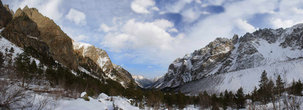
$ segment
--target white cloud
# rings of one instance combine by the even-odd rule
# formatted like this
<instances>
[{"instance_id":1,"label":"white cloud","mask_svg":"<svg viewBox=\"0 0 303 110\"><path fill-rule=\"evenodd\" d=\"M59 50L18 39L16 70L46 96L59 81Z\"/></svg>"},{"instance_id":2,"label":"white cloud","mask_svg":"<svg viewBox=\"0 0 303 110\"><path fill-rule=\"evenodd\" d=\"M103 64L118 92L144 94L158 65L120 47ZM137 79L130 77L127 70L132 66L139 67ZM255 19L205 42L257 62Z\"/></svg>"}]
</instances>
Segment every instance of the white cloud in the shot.
<instances>
[{"instance_id":1,"label":"white cloud","mask_svg":"<svg viewBox=\"0 0 303 110\"><path fill-rule=\"evenodd\" d=\"M61 4L62 0L21 0L23 1L18 1L12 2L14 3L10 6L12 6L13 10L17 10L18 8L22 8L26 6L27 4L27 6L37 8L39 11L40 12L44 15L50 18L55 20L56 21L60 20L63 15L63 13L58 9L60 9L59 7Z\"/></svg>"},{"instance_id":2,"label":"white cloud","mask_svg":"<svg viewBox=\"0 0 303 110\"><path fill-rule=\"evenodd\" d=\"M192 22L196 20L200 17L200 15L199 11L197 12L196 12L191 8L186 10L181 13L186 23L187 22Z\"/></svg>"},{"instance_id":3,"label":"white cloud","mask_svg":"<svg viewBox=\"0 0 303 110\"><path fill-rule=\"evenodd\" d=\"M201 0L195 0L196 3L201 4L202 3Z\"/></svg>"},{"instance_id":4,"label":"white cloud","mask_svg":"<svg viewBox=\"0 0 303 110\"><path fill-rule=\"evenodd\" d=\"M155 11L159 11L161 10L157 7L152 7L151 9Z\"/></svg>"},{"instance_id":5,"label":"white cloud","mask_svg":"<svg viewBox=\"0 0 303 110\"><path fill-rule=\"evenodd\" d=\"M295 24L293 20L283 20L278 18L278 19L273 20L272 23L275 28L284 27L290 27L294 25Z\"/></svg>"},{"instance_id":6,"label":"white cloud","mask_svg":"<svg viewBox=\"0 0 303 110\"><path fill-rule=\"evenodd\" d=\"M135 12L141 14L147 14L151 12L147 9L151 7L152 10L159 11L159 8L158 8L154 6L155 4L156 3L152 0L133 0L131 4L131 9Z\"/></svg>"},{"instance_id":7,"label":"white cloud","mask_svg":"<svg viewBox=\"0 0 303 110\"><path fill-rule=\"evenodd\" d=\"M210 14L210 13L206 11L202 11L201 14L206 15Z\"/></svg>"},{"instance_id":8,"label":"white cloud","mask_svg":"<svg viewBox=\"0 0 303 110\"><path fill-rule=\"evenodd\" d=\"M293 11L298 14L303 14L303 9L301 9L295 7L294 6Z\"/></svg>"},{"instance_id":9,"label":"white cloud","mask_svg":"<svg viewBox=\"0 0 303 110\"><path fill-rule=\"evenodd\" d=\"M83 40L90 38L88 36L84 35L80 35L72 38L74 39L72 40L79 41L85 41Z\"/></svg>"},{"instance_id":10,"label":"white cloud","mask_svg":"<svg viewBox=\"0 0 303 110\"><path fill-rule=\"evenodd\" d=\"M159 19L157 20L156 20L152 23L155 25L165 30L169 28L175 27L173 26L175 25L171 22L165 19Z\"/></svg>"},{"instance_id":11,"label":"white cloud","mask_svg":"<svg viewBox=\"0 0 303 110\"><path fill-rule=\"evenodd\" d=\"M274 28L282 28L280 27L285 28L287 28L295 25L301 23L303 23L303 20L299 20L287 19L283 20L279 18L275 19L273 19L272 22L271 22Z\"/></svg>"},{"instance_id":12,"label":"white cloud","mask_svg":"<svg viewBox=\"0 0 303 110\"><path fill-rule=\"evenodd\" d=\"M178 13L182 11L182 10L185 6L185 5L190 3L194 0L180 0L175 3L166 7L169 12Z\"/></svg>"},{"instance_id":13,"label":"white cloud","mask_svg":"<svg viewBox=\"0 0 303 110\"><path fill-rule=\"evenodd\" d=\"M175 33L179 32L176 28L172 28L167 31L169 32L173 32Z\"/></svg>"},{"instance_id":14,"label":"white cloud","mask_svg":"<svg viewBox=\"0 0 303 110\"><path fill-rule=\"evenodd\" d=\"M67 19L73 22L78 25L86 25L86 17L85 13L82 12L78 10L71 8L68 13L65 17Z\"/></svg>"},{"instance_id":15,"label":"white cloud","mask_svg":"<svg viewBox=\"0 0 303 110\"><path fill-rule=\"evenodd\" d=\"M252 32L256 30L257 29L246 21L246 20L239 19L237 20L236 21L236 26L244 32Z\"/></svg>"},{"instance_id":16,"label":"white cloud","mask_svg":"<svg viewBox=\"0 0 303 110\"><path fill-rule=\"evenodd\" d=\"M114 27L109 27L109 26L105 24L101 24L99 28L99 31L108 32L114 29Z\"/></svg>"},{"instance_id":17,"label":"white cloud","mask_svg":"<svg viewBox=\"0 0 303 110\"><path fill-rule=\"evenodd\" d=\"M256 14L261 14L270 13L277 8L276 4L277 2L276 0L272 0L271 2L264 0L247 0L245 1L240 1L229 4L223 5L225 11L221 13L208 16L207 18L201 20L187 33L186 44L189 48L189 50L192 49L192 50L196 49L201 48L206 45L211 41L218 37L224 37L231 38L234 34L238 34L242 35L246 33L247 32L252 32L256 30L256 29L253 25L246 21L252 17Z\"/></svg>"},{"instance_id":18,"label":"white cloud","mask_svg":"<svg viewBox=\"0 0 303 110\"><path fill-rule=\"evenodd\" d=\"M279 5L279 11L273 14L269 19L269 20L274 28L279 28L281 27L286 28L294 25L299 23L303 23L303 12L302 8L299 8L303 5L303 1L301 0L293 0L289 1L285 0L282 0Z\"/></svg>"},{"instance_id":19,"label":"white cloud","mask_svg":"<svg viewBox=\"0 0 303 110\"><path fill-rule=\"evenodd\" d=\"M174 36L170 35L169 31L178 31L174 27L173 23L169 22L168 20L162 19L156 20L152 22L141 22L131 19L124 24L121 28L121 32L111 32L106 35L101 43L105 47L106 47L112 51L123 54L119 57L128 58L133 55L132 59L133 63L144 63L149 62L153 64L162 64L160 65L166 64L172 61L176 57L171 57L174 53L180 55L180 51L175 50L184 37L184 35L179 34L178 36ZM183 48L178 48L181 49Z\"/></svg>"},{"instance_id":20,"label":"white cloud","mask_svg":"<svg viewBox=\"0 0 303 110\"><path fill-rule=\"evenodd\" d=\"M163 50L171 48L170 47L170 43L173 39L173 37L168 33L166 31L167 28L172 26L173 25L166 20L157 20L154 22L138 22L133 19L127 22L122 28L122 32L120 33L112 33L107 35L102 43L104 45L108 47L117 51L123 50L125 48L132 49L136 49L151 48L151 47ZM161 25L158 23L162 23Z\"/></svg>"}]
</instances>

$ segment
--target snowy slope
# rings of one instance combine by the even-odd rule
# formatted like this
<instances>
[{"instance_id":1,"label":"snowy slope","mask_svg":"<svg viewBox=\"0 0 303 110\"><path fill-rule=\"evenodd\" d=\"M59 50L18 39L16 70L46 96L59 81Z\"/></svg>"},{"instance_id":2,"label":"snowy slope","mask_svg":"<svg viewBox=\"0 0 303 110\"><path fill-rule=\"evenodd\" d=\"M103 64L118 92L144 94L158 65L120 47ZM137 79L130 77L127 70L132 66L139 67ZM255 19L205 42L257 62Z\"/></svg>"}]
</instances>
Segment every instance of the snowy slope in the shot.
<instances>
[{"instance_id":1,"label":"snowy slope","mask_svg":"<svg viewBox=\"0 0 303 110\"><path fill-rule=\"evenodd\" d=\"M85 99L80 98L72 100L60 100L59 102L60 104L54 109L57 110L114 110L114 106L124 110L139 110L139 108L134 106L130 104L130 100L127 99L122 97L116 96L107 96L106 94L102 93L101 93L97 99L96 99L89 97L90 100L88 101L83 100Z\"/></svg>"},{"instance_id":2,"label":"snowy slope","mask_svg":"<svg viewBox=\"0 0 303 110\"><path fill-rule=\"evenodd\" d=\"M106 51L98 48L90 44L73 41L73 47L75 52L80 54L84 57L87 57L96 63L103 71L107 77L113 80L118 82L125 87L126 87L131 84L135 84L135 82L132 78L130 73L120 66L113 64L110 59Z\"/></svg>"},{"instance_id":3,"label":"snowy slope","mask_svg":"<svg viewBox=\"0 0 303 110\"><path fill-rule=\"evenodd\" d=\"M147 88L151 86L152 86L152 84L158 79L150 79L143 77L145 76L138 75L134 75L132 76L133 78L139 86L143 88Z\"/></svg>"},{"instance_id":4,"label":"snowy slope","mask_svg":"<svg viewBox=\"0 0 303 110\"><path fill-rule=\"evenodd\" d=\"M289 84L294 80L303 80L303 59L297 59L299 60L294 60L290 61L274 63L269 65L261 66L255 68L251 68L232 72L230 72L209 77L188 83L178 88L178 90L180 90L185 93L190 93L194 94L205 91L205 90L213 92L221 92L227 90L236 92L235 91L241 87L243 87L245 93L249 93L249 92L253 91L254 87L258 87L260 78L263 71L266 70L267 74L268 77L272 79L276 79L278 75L281 75L282 79L288 83Z\"/></svg>"},{"instance_id":5,"label":"snowy slope","mask_svg":"<svg viewBox=\"0 0 303 110\"><path fill-rule=\"evenodd\" d=\"M34 99L30 98L34 101L33 106L33 107L25 109L25 110L29 110L36 109L41 105L41 102L46 101L46 105L41 109L61 110L117 110L153 110L153 108L145 106L143 109L141 109L138 107L131 104L132 100L133 99L128 99L123 97L117 96L109 96L103 93L102 93L96 98L88 97L90 101L86 101L82 98L73 99L69 98L61 98L57 99L52 96L49 94L41 94L43 95L32 93L34 97ZM199 110L199 107L196 107L192 105L188 105L190 106L186 106L183 110ZM167 109L165 108L159 108L162 109ZM179 109L175 108L173 108L177 110Z\"/></svg>"},{"instance_id":6,"label":"snowy slope","mask_svg":"<svg viewBox=\"0 0 303 110\"><path fill-rule=\"evenodd\" d=\"M90 44L77 42L73 41L74 50L81 50L82 56L84 56L89 57L90 55L88 54L93 54L90 52L94 51L96 55L93 56L95 57L94 60L95 58L97 63L101 68L102 69L104 70L102 71L106 71L110 69L111 69L112 65L110 60L107 54L104 50L98 49L97 49L92 45Z\"/></svg>"},{"instance_id":7,"label":"snowy slope","mask_svg":"<svg viewBox=\"0 0 303 110\"><path fill-rule=\"evenodd\" d=\"M4 54L6 49L10 50L12 47L14 49L14 53L12 53L12 58L14 59L17 55L18 54L22 53L23 51L21 48L12 43L6 39L4 38L0 35L0 51ZM1 30L0 32L1 34Z\"/></svg>"},{"instance_id":8,"label":"snowy slope","mask_svg":"<svg viewBox=\"0 0 303 110\"><path fill-rule=\"evenodd\" d=\"M187 93L197 93L206 90L212 92L221 92L226 89L234 91L241 87L247 92L251 91L254 87L258 85L258 81L262 72L266 70L273 79L279 74L283 77L283 75L289 84L293 79L303 79L302 63L303 53L303 24L299 24L290 28L284 29L261 29L252 33L248 33L239 38L236 34L232 39L219 38L212 42L204 48L197 50L190 54L186 55L182 58L176 59L169 67L167 74L161 79L155 83L154 87L162 89L167 88L178 88L175 90L180 90Z\"/></svg>"}]
</instances>

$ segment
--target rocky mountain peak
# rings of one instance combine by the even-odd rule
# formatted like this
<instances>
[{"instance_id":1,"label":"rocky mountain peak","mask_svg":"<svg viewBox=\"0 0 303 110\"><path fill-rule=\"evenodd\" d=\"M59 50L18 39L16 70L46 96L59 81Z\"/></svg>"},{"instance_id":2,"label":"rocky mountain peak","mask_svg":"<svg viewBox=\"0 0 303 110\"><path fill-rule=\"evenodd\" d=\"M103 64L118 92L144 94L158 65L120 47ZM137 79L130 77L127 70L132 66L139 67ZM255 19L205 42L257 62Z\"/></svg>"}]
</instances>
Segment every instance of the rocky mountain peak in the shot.
<instances>
[{"instance_id":1,"label":"rocky mountain peak","mask_svg":"<svg viewBox=\"0 0 303 110\"><path fill-rule=\"evenodd\" d=\"M107 73L113 69L113 66L111 60L109 58L108 54L103 50L99 48L97 48L94 46L89 44L77 42L73 41L73 47L75 51L75 52L80 53L83 55L81 56L88 57L93 60L96 64L98 64L105 73Z\"/></svg>"},{"instance_id":2,"label":"rocky mountain peak","mask_svg":"<svg viewBox=\"0 0 303 110\"><path fill-rule=\"evenodd\" d=\"M13 13L12 14L8 7L8 5L3 5L1 1L0 2L0 29L6 26L12 19Z\"/></svg>"},{"instance_id":3,"label":"rocky mountain peak","mask_svg":"<svg viewBox=\"0 0 303 110\"><path fill-rule=\"evenodd\" d=\"M37 27L40 33L40 35L32 35L32 33L28 33L26 34L31 34L31 36L35 37L40 40L44 42L48 45L49 45L50 50L55 60L57 60L72 69L78 70L78 62L73 50L73 48L72 39L65 34L58 25L55 24L55 22L47 17L43 16L38 10L34 8L30 8L26 5L22 10L20 9L17 10L14 16L14 20L18 20L19 17L24 18L24 16L26 16L37 25ZM28 31L23 31L26 32Z\"/></svg>"},{"instance_id":4,"label":"rocky mountain peak","mask_svg":"<svg viewBox=\"0 0 303 110\"><path fill-rule=\"evenodd\" d=\"M131 74L126 70L120 66L113 64L110 59L106 51L103 50L92 45L86 43L82 43L74 41L73 40L74 51L84 57L88 57L89 58L94 62L104 71L105 75L114 80L121 83L124 87L126 87L131 84L136 85L135 82L131 76Z\"/></svg>"},{"instance_id":5,"label":"rocky mountain peak","mask_svg":"<svg viewBox=\"0 0 303 110\"><path fill-rule=\"evenodd\" d=\"M11 42L24 49L29 48L33 49L35 52L33 57L44 60L47 60L46 63L50 60L52 60L48 62L58 61L57 62L75 71L81 71L91 76L100 80L106 79L110 78L118 82L124 86L124 87L128 87L129 85L136 86L135 82L132 78L129 72L121 67L113 65L107 53L103 50L95 47L95 46L88 44L73 42L73 40L63 32L59 26L52 20L47 17L42 15L37 9L26 6L22 9L18 9L12 18L11 22L6 22L2 15L0 21L3 23L8 23L3 31L1 32L2 36L9 40ZM3 14L11 14L7 12Z\"/></svg>"},{"instance_id":6,"label":"rocky mountain peak","mask_svg":"<svg viewBox=\"0 0 303 110\"><path fill-rule=\"evenodd\" d=\"M203 48L194 51L193 53L185 55L183 58L178 58L169 66L168 71L163 78L155 83L154 87L162 89L167 88L177 88L177 90L185 91L190 92L191 88L186 85L203 85L203 88L200 88L201 91L209 89L213 86L220 84L222 84L222 78L224 74L251 69L264 67L264 66L277 64L283 62L287 62L299 59L303 57L302 51L303 43L303 24L299 24L292 27L284 29L281 28L277 29L260 29L252 33L247 33L241 37L238 37L238 35L234 35L232 39L222 38L218 38L211 42ZM283 71L276 71L275 74L279 73L283 73ZM206 83L209 82L209 84L200 84L202 83ZM183 90L184 88L189 90Z\"/></svg>"}]
</instances>

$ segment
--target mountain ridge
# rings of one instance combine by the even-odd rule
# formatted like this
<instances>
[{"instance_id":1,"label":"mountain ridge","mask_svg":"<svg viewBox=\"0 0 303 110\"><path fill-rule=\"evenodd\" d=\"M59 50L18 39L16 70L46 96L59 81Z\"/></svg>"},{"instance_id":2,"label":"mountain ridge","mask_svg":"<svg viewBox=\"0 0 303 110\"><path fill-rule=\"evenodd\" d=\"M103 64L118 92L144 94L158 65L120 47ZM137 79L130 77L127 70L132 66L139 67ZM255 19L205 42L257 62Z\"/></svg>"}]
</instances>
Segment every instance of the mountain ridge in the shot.
<instances>
[{"instance_id":1,"label":"mountain ridge","mask_svg":"<svg viewBox=\"0 0 303 110\"><path fill-rule=\"evenodd\" d=\"M18 9L14 15L8 11L4 12L1 11L0 14L2 13L7 14L12 16L9 21L4 18L0 18L1 24L3 21L5 27L1 33L2 36L11 42L24 49L31 48L37 51L39 55L33 57L38 57L42 59L55 60L64 65L72 70L78 70L88 72L95 78L105 79L110 78L118 82L125 87L132 86L136 86L136 82L132 78L129 72L124 69L119 68L119 72L113 65L105 51L89 44L90 53L81 52L81 48L75 48L74 42L68 35L64 33L58 25L52 20L42 15L37 9L26 6L22 9ZM109 68L102 68L104 67L97 62L99 58L109 59L103 64L109 66ZM113 77L109 77L110 73ZM98 56L98 59L94 58Z\"/></svg>"},{"instance_id":2,"label":"mountain ridge","mask_svg":"<svg viewBox=\"0 0 303 110\"><path fill-rule=\"evenodd\" d=\"M153 87L160 89L170 89L178 91L182 91L188 93L194 93L203 92L204 90L214 92L223 92L224 90L217 88L222 88L224 84L227 85L228 81L226 83L224 78L220 80L219 76L225 76L221 74L227 74L250 69L253 71L245 71L248 73L253 74L254 68L262 68L271 72L269 73L272 77L284 73L283 71L267 65L273 65L280 62L286 62L285 65L288 65L287 61L298 60L303 57L302 42L303 24L297 24L292 27L284 29L281 28L277 29L260 29L252 33L247 33L241 37L237 35L230 39L224 38L218 38L203 48L197 50L190 54L186 55L182 58L177 58L169 67L168 71L163 78L156 82ZM297 73L288 73L290 71L289 67L285 66L286 76L284 77L288 80L297 79L296 77L287 77ZM203 86L197 86L198 90L185 90L192 88L192 85L205 85ZM241 84L230 90L234 91L243 86ZM242 87L248 92L252 89L250 85L250 88ZM293 66L298 66L302 64L298 63ZM272 69L277 69L277 71L273 71ZM254 82L252 85L257 86ZM253 80L257 83L257 79ZM303 79L303 76L298 78ZM303 72L298 71L299 73L303 73ZM256 73L255 73L257 75L261 75Z\"/></svg>"}]
</instances>

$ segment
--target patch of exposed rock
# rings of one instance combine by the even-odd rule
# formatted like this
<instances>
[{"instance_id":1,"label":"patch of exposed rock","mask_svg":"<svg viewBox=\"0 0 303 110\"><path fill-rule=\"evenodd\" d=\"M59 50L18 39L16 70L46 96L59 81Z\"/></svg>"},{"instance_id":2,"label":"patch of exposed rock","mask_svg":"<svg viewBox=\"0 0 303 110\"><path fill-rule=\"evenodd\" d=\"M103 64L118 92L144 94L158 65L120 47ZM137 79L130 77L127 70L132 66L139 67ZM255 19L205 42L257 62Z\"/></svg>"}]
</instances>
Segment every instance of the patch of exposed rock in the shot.
<instances>
[{"instance_id":1,"label":"patch of exposed rock","mask_svg":"<svg viewBox=\"0 0 303 110\"><path fill-rule=\"evenodd\" d=\"M36 23L36 27L40 33L39 34L26 31L24 32L28 32L29 33L24 33L30 35L44 42L48 45L53 58L63 64L72 69L77 70L78 68L78 62L73 50L72 39L67 36L61 29L59 26L54 23L54 21L44 16L40 13L39 13L37 9L33 8L29 8L26 6L23 10L19 9L16 12L13 19L17 20L21 20L20 23L23 20L18 18L25 18L22 16L26 16L35 23ZM20 26L21 27L15 26L13 27L16 28L21 28L24 30L26 30L26 27Z\"/></svg>"},{"instance_id":2,"label":"patch of exposed rock","mask_svg":"<svg viewBox=\"0 0 303 110\"><path fill-rule=\"evenodd\" d=\"M78 55L82 55L83 57L91 59L94 62L101 68L108 77L116 81L121 83L124 87L127 87L129 85L136 85L136 84L130 73L126 70L119 66L112 63L108 55L104 50L97 48L94 46L89 44L76 42L74 40L73 44L74 46L74 50Z\"/></svg>"},{"instance_id":3,"label":"patch of exposed rock","mask_svg":"<svg viewBox=\"0 0 303 110\"><path fill-rule=\"evenodd\" d=\"M0 29L6 26L12 19L13 13L12 14L10 9L9 11L8 5L3 5L1 1L1 0L0 1Z\"/></svg>"}]
</instances>

